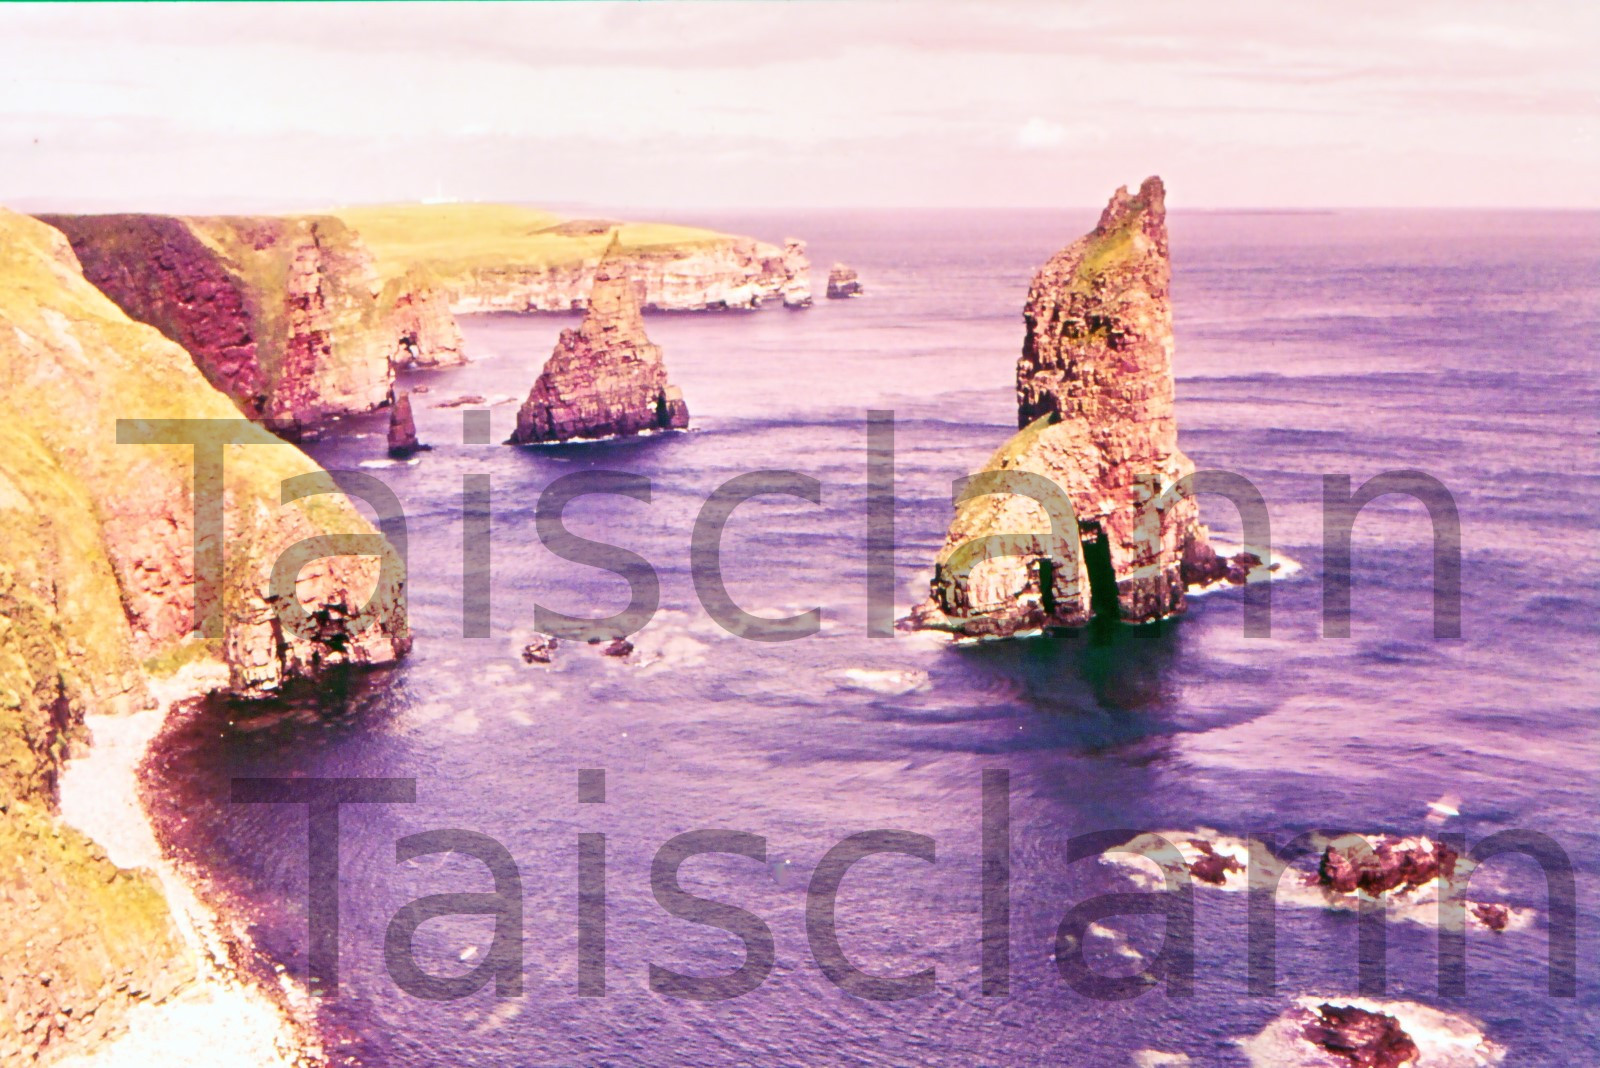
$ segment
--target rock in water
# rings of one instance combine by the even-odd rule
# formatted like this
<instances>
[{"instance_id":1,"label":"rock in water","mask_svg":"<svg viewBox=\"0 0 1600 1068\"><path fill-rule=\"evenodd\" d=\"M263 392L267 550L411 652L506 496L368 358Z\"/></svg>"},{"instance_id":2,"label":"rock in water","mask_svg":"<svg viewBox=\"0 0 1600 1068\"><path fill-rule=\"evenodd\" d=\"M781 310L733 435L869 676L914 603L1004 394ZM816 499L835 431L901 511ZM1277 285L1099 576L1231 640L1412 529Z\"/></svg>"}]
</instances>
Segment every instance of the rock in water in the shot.
<instances>
[{"instance_id":1,"label":"rock in water","mask_svg":"<svg viewBox=\"0 0 1600 1068\"><path fill-rule=\"evenodd\" d=\"M842 263L835 263L830 270L826 295L830 299L842 299L855 297L863 294L863 289L856 271Z\"/></svg>"},{"instance_id":2,"label":"rock in water","mask_svg":"<svg viewBox=\"0 0 1600 1068\"><path fill-rule=\"evenodd\" d=\"M1313 1010L1315 1014L1304 1026L1304 1035L1308 1041L1358 1068L1395 1068L1416 1062L1421 1055L1417 1045L1393 1016L1356 1007L1323 1003Z\"/></svg>"},{"instance_id":3,"label":"rock in water","mask_svg":"<svg viewBox=\"0 0 1600 1068\"><path fill-rule=\"evenodd\" d=\"M388 455L399 460L430 447L420 443L417 436L409 393L401 393L394 403L391 409L388 433Z\"/></svg>"},{"instance_id":4,"label":"rock in water","mask_svg":"<svg viewBox=\"0 0 1600 1068\"><path fill-rule=\"evenodd\" d=\"M1024 311L1026 332L1017 374L1019 432L994 455L959 507L936 565L930 600L914 612L909 623L974 636L1003 636L1042 628L1085 625L1096 614L1139 623L1177 614L1185 608L1185 560L1213 558L1192 496L1173 487L1194 469L1176 443L1168 248L1162 181L1152 176L1131 196L1124 187L1113 196L1095 229L1054 256L1035 276Z\"/></svg>"},{"instance_id":5,"label":"rock in water","mask_svg":"<svg viewBox=\"0 0 1600 1068\"><path fill-rule=\"evenodd\" d=\"M806 252L806 242L796 238L786 238L784 243L783 262L785 281L780 291L784 306L793 309L810 307L812 303L810 283L810 262Z\"/></svg>"},{"instance_id":6,"label":"rock in water","mask_svg":"<svg viewBox=\"0 0 1600 1068\"><path fill-rule=\"evenodd\" d=\"M564 329L553 353L518 414L517 427L508 444L529 444L630 435L646 431L686 428L690 417L680 390L668 383L661 352L645 335L638 298L614 240L596 272L585 317L579 329Z\"/></svg>"}]
</instances>

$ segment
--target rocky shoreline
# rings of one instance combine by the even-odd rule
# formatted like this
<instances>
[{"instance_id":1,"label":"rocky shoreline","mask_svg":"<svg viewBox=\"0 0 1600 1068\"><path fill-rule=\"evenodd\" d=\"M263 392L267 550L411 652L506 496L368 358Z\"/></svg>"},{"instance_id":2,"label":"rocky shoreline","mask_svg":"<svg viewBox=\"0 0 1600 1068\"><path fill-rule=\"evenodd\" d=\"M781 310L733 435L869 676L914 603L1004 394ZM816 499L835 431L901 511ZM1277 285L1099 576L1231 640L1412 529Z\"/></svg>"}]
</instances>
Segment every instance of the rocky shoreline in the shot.
<instances>
[{"instance_id":1,"label":"rocky shoreline","mask_svg":"<svg viewBox=\"0 0 1600 1068\"><path fill-rule=\"evenodd\" d=\"M119 868L153 872L196 971L193 980L165 1002L145 1002L132 1008L119 1033L88 1052L71 1055L59 1062L62 1068L205 1068L220 1064L250 1068L313 1068L326 1062L307 993L283 975L276 988L252 981L234 962L249 950L247 934L234 930L207 901L202 884L186 875L162 850L139 786L140 771L150 747L179 703L227 686L227 669L217 661L189 663L171 676L151 683L156 706L132 715L89 715L84 724L92 740L84 753L68 762L59 781L61 818L93 840Z\"/></svg>"}]
</instances>

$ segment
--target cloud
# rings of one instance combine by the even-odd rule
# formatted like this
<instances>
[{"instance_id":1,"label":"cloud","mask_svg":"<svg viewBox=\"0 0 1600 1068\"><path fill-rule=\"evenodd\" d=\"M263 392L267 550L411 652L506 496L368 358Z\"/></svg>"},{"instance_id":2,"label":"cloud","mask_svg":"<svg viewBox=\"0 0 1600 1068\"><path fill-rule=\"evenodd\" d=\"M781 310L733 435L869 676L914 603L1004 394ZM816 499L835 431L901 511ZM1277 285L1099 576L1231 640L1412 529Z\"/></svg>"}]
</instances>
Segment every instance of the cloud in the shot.
<instances>
[{"instance_id":1,"label":"cloud","mask_svg":"<svg viewBox=\"0 0 1600 1068\"><path fill-rule=\"evenodd\" d=\"M1068 131L1065 125L1033 115L1028 119L1018 131L1016 139L1018 147L1027 150L1047 150L1059 147L1067 141Z\"/></svg>"}]
</instances>

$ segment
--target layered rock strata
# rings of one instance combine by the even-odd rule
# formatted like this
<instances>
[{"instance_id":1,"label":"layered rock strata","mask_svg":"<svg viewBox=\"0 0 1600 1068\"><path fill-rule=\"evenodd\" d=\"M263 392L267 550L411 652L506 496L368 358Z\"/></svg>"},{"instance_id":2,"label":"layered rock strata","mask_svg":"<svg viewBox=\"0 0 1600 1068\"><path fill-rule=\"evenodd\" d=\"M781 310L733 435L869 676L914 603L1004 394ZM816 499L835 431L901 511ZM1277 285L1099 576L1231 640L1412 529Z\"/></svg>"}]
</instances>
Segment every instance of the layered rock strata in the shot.
<instances>
[{"instance_id":1,"label":"layered rock strata","mask_svg":"<svg viewBox=\"0 0 1600 1068\"><path fill-rule=\"evenodd\" d=\"M566 219L533 209L491 204L432 204L350 208L337 212L373 250L385 277L415 270L434 281L455 313L581 311L601 258L615 244L614 256L625 262L644 309L682 311L749 309L799 296L801 287L810 290L802 248L780 247L749 237L669 224Z\"/></svg>"},{"instance_id":2,"label":"layered rock strata","mask_svg":"<svg viewBox=\"0 0 1600 1068\"><path fill-rule=\"evenodd\" d=\"M149 708L148 667L195 649L226 661L235 692L257 694L334 664L392 661L410 644L401 604L401 563L354 508L336 494L281 504L283 480L320 471L301 451L252 426L243 437L252 444L223 449L224 565L215 605L195 603L193 445L118 445L118 418L240 421L234 404L204 380L187 353L150 327L134 322L84 279L66 237L36 220L0 210L0 388L9 412L0 426L0 613L0 909L8 919L0 928L0 1061L22 1064L114 1033L131 1004L165 997L197 972L153 877L117 869L92 842L56 817L58 775L67 751L83 740L83 714ZM270 580L274 562L290 545L321 534L364 535L380 555L317 560L302 569L294 593L315 624L308 632L282 626ZM197 645L188 636L194 612L220 609L220 637Z\"/></svg>"},{"instance_id":3,"label":"layered rock strata","mask_svg":"<svg viewBox=\"0 0 1600 1068\"><path fill-rule=\"evenodd\" d=\"M834 263L830 270L828 278L826 294L829 299L846 299L862 295L864 291L857 272L843 263Z\"/></svg>"},{"instance_id":4,"label":"layered rock strata","mask_svg":"<svg viewBox=\"0 0 1600 1068\"><path fill-rule=\"evenodd\" d=\"M406 271L384 282L369 251L343 222L334 217L173 217L148 215L42 216L68 236L89 280L133 318L153 326L188 351L209 382L232 398L245 415L289 436L312 430L330 416L373 409L385 402L396 366L435 366L463 361L462 338L442 293L423 277Z\"/></svg>"},{"instance_id":5,"label":"layered rock strata","mask_svg":"<svg viewBox=\"0 0 1600 1068\"><path fill-rule=\"evenodd\" d=\"M669 384L660 349L647 339L630 265L611 254L599 266L592 289L587 296L587 311L580 328L563 330L554 351L518 413L517 427L508 444L530 444L631 435L651 431L686 428L690 417L680 390Z\"/></svg>"},{"instance_id":6,"label":"layered rock strata","mask_svg":"<svg viewBox=\"0 0 1600 1068\"><path fill-rule=\"evenodd\" d=\"M930 599L914 614L912 623L978 637L1083 625L1096 615L1143 623L1183 612L1186 582L1217 578L1217 561L1184 480L1194 467L1178 447L1175 421L1168 246L1162 183L1151 177L1134 196L1121 188L1110 201L1094 230L1055 255L1033 279L1024 312L1026 332L1017 371L1019 432L990 459L958 510L936 564Z\"/></svg>"}]
</instances>

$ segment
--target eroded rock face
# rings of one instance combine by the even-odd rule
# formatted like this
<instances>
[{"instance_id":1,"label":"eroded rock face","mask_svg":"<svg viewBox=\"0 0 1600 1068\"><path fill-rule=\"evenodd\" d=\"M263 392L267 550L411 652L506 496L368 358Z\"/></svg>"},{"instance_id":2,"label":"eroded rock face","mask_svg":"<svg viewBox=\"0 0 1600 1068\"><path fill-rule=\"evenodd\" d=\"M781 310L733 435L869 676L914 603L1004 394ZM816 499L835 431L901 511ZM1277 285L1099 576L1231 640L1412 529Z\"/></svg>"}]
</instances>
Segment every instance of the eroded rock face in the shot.
<instances>
[{"instance_id":1,"label":"eroded rock face","mask_svg":"<svg viewBox=\"0 0 1600 1068\"><path fill-rule=\"evenodd\" d=\"M857 272L843 263L834 263L830 269L827 285L826 296L830 299L846 299L862 295L864 291Z\"/></svg>"},{"instance_id":2,"label":"eroded rock face","mask_svg":"<svg viewBox=\"0 0 1600 1068\"><path fill-rule=\"evenodd\" d=\"M555 349L521 409L510 444L529 444L630 435L651 431L686 428L690 417L680 391L668 383L660 349L647 340L630 266L608 257L597 270L594 285L587 299L588 309L580 328L563 330Z\"/></svg>"},{"instance_id":3,"label":"eroded rock face","mask_svg":"<svg viewBox=\"0 0 1600 1068\"><path fill-rule=\"evenodd\" d=\"M387 435L387 451L391 458L402 459L408 457L425 448L418 440L409 393L401 393L395 401L390 414L390 422Z\"/></svg>"},{"instance_id":4,"label":"eroded rock face","mask_svg":"<svg viewBox=\"0 0 1600 1068\"><path fill-rule=\"evenodd\" d=\"M371 526L337 493L282 505L282 482L320 471L300 450L243 421L232 401L207 383L188 354L149 326L134 322L83 277L65 238L39 221L0 210L0 392L9 402L0 437L0 639L0 849L10 875L0 881L0 975L0 1062L17 1063L114 1033L131 1003L163 998L196 973L153 876L118 870L92 842L57 819L57 776L67 749L82 738L84 713L149 706L142 661L162 657L187 639L196 611L218 610L219 637L206 648L228 662L234 692L256 695L333 664L392 661L410 644L400 598L403 571L392 551L313 562L300 572L296 593L316 625L304 634L284 628L269 584L274 564L286 548L318 534L362 534L381 546ZM224 568L212 603L195 604L193 445L118 443L118 419L215 420L248 432L247 444L229 451L216 487L224 500Z\"/></svg>"},{"instance_id":5,"label":"eroded rock face","mask_svg":"<svg viewBox=\"0 0 1600 1068\"><path fill-rule=\"evenodd\" d=\"M1175 421L1168 249L1162 183L1151 177L1135 195L1119 189L1092 231L1057 254L1035 275L1024 311L1026 331L1017 373L1019 433L991 458L977 484L985 490L960 505L937 562L930 600L913 615L912 623L978 637L1086 624L1096 614L1141 623L1183 612L1186 580L1227 577L1229 567L1210 550L1195 501L1182 481L1194 468L1178 447ZM987 540L992 548L986 558L974 552Z\"/></svg>"},{"instance_id":6,"label":"eroded rock face","mask_svg":"<svg viewBox=\"0 0 1600 1068\"><path fill-rule=\"evenodd\" d=\"M208 381L232 398L246 416L290 436L310 431L329 416L369 410L382 404L393 383L393 366L454 364L462 361L462 339L442 294L413 275L382 283L369 252L347 225L333 217L186 217L117 215L42 217L67 234L88 278L132 318L152 325L189 352Z\"/></svg>"},{"instance_id":7,"label":"eroded rock face","mask_svg":"<svg viewBox=\"0 0 1600 1068\"><path fill-rule=\"evenodd\" d=\"M781 289L781 296L785 307L794 309L810 307L812 303L810 280L810 262L806 252L806 243L796 238L786 238L784 243L783 258L786 280Z\"/></svg>"}]
</instances>

